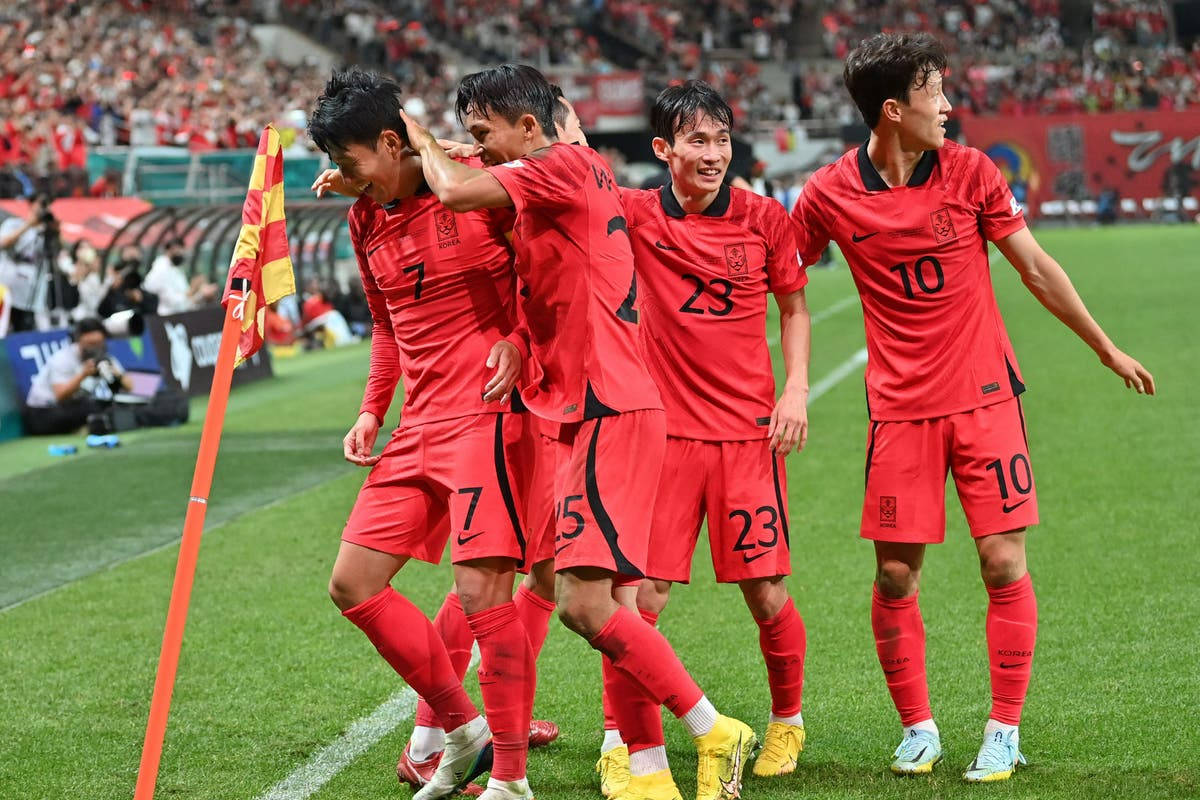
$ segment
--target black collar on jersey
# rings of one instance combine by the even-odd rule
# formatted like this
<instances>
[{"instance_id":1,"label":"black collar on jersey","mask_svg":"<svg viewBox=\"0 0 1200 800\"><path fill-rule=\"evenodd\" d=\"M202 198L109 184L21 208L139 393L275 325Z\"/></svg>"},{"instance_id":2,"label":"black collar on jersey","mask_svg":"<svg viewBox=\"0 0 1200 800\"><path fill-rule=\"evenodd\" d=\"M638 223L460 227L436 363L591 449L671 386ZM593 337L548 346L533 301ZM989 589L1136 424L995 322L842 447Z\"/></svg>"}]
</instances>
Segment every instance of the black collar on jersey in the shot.
<instances>
[{"instance_id":1,"label":"black collar on jersey","mask_svg":"<svg viewBox=\"0 0 1200 800\"><path fill-rule=\"evenodd\" d=\"M882 178L871 161L867 151L867 142L858 149L857 162L861 178L865 187L869 191L888 191L891 187ZM931 176L934 168L938 162L938 155L936 150L930 150L923 153L906 185L910 187L920 186L926 183Z\"/></svg>"},{"instance_id":2,"label":"black collar on jersey","mask_svg":"<svg viewBox=\"0 0 1200 800\"><path fill-rule=\"evenodd\" d=\"M728 210L731 202L731 194L729 185L723 183L712 203L700 213L704 216L713 217L724 216ZM675 218L684 218L686 214L672 190L669 180L661 189L661 203L665 213L669 216Z\"/></svg>"}]
</instances>

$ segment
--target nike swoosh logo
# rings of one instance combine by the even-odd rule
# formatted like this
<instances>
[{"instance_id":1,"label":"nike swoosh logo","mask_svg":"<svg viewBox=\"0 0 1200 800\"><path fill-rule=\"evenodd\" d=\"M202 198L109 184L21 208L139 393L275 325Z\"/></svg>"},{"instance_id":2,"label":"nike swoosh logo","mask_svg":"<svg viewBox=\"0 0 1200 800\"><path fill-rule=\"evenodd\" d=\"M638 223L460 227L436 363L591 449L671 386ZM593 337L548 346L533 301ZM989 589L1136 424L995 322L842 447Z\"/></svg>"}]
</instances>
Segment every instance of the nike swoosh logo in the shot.
<instances>
[{"instance_id":1,"label":"nike swoosh logo","mask_svg":"<svg viewBox=\"0 0 1200 800\"><path fill-rule=\"evenodd\" d=\"M907 668L901 667L891 670L884 669L883 671L885 675L890 675L895 674Z\"/></svg>"},{"instance_id":2,"label":"nike swoosh logo","mask_svg":"<svg viewBox=\"0 0 1200 800\"><path fill-rule=\"evenodd\" d=\"M1009 669L1023 666L1028 662L1020 662L1008 664L1000 661L999 666L1002 669Z\"/></svg>"},{"instance_id":3,"label":"nike swoosh logo","mask_svg":"<svg viewBox=\"0 0 1200 800\"><path fill-rule=\"evenodd\" d=\"M739 774L741 770L742 746L742 738L739 734L739 739L734 752L729 779L720 779L721 787L729 797L736 798L740 796Z\"/></svg>"},{"instance_id":4,"label":"nike swoosh logo","mask_svg":"<svg viewBox=\"0 0 1200 800\"><path fill-rule=\"evenodd\" d=\"M383 247L385 245L379 245L367 252L366 254L368 258Z\"/></svg>"},{"instance_id":5,"label":"nike swoosh logo","mask_svg":"<svg viewBox=\"0 0 1200 800\"><path fill-rule=\"evenodd\" d=\"M852 235L852 242L859 243L868 239L880 233L877 231L875 232L860 236L856 233Z\"/></svg>"},{"instance_id":6,"label":"nike swoosh logo","mask_svg":"<svg viewBox=\"0 0 1200 800\"><path fill-rule=\"evenodd\" d=\"M575 542L571 541L563 545L556 547L555 552L556 556L574 543Z\"/></svg>"},{"instance_id":7,"label":"nike swoosh logo","mask_svg":"<svg viewBox=\"0 0 1200 800\"><path fill-rule=\"evenodd\" d=\"M660 240L656 240L655 245L658 248L667 251L680 251L683 249L665 244Z\"/></svg>"},{"instance_id":8,"label":"nike swoosh logo","mask_svg":"<svg viewBox=\"0 0 1200 800\"><path fill-rule=\"evenodd\" d=\"M1003 513L1010 513L1024 504L1028 502L1028 498L1020 502L1010 506L1007 503L1002 506Z\"/></svg>"},{"instance_id":9,"label":"nike swoosh logo","mask_svg":"<svg viewBox=\"0 0 1200 800\"><path fill-rule=\"evenodd\" d=\"M751 556L747 554L743 554L743 559L745 564L748 564L769 554L771 551L767 551Z\"/></svg>"},{"instance_id":10,"label":"nike swoosh logo","mask_svg":"<svg viewBox=\"0 0 1200 800\"><path fill-rule=\"evenodd\" d=\"M487 532L485 531L465 537L460 532L457 536L457 542L459 546L465 545L476 538L485 534Z\"/></svg>"}]
</instances>

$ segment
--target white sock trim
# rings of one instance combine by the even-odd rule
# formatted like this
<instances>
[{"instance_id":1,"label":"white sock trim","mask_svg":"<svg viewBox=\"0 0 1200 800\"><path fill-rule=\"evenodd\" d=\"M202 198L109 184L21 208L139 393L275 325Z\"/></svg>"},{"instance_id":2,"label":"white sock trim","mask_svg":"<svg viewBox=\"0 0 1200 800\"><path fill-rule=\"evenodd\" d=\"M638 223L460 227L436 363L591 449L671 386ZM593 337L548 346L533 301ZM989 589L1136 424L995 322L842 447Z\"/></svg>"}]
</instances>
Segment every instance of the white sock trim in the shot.
<instances>
[{"instance_id":1,"label":"white sock trim","mask_svg":"<svg viewBox=\"0 0 1200 800\"><path fill-rule=\"evenodd\" d=\"M415 726L410 737L408 745L409 755L414 761L421 762L444 750L445 744L445 734L441 728L422 726Z\"/></svg>"},{"instance_id":2,"label":"white sock trim","mask_svg":"<svg viewBox=\"0 0 1200 800\"><path fill-rule=\"evenodd\" d=\"M710 732L715 724L717 717L716 709L706 696L702 696L695 706L679 718L693 738L703 736Z\"/></svg>"},{"instance_id":3,"label":"white sock trim","mask_svg":"<svg viewBox=\"0 0 1200 800\"><path fill-rule=\"evenodd\" d=\"M769 718L769 722L778 722L794 726L803 727L803 719L801 713L796 713L795 715L783 716L779 716L772 713Z\"/></svg>"},{"instance_id":4,"label":"white sock trim","mask_svg":"<svg viewBox=\"0 0 1200 800\"><path fill-rule=\"evenodd\" d=\"M929 719L918 722L910 726L904 726L903 730L903 734L906 738L914 731L927 731L940 738L940 732L937 725L931 717Z\"/></svg>"},{"instance_id":5,"label":"white sock trim","mask_svg":"<svg viewBox=\"0 0 1200 800\"><path fill-rule=\"evenodd\" d=\"M984 737L987 738L998 732L1002 734L1005 738L1011 737L1012 742L1016 745L1019 741L1019 727L1016 725L1012 725L1000 722L994 719L989 718L985 726Z\"/></svg>"},{"instance_id":6,"label":"white sock trim","mask_svg":"<svg viewBox=\"0 0 1200 800\"><path fill-rule=\"evenodd\" d=\"M601 753L602 755L618 747L625 746L619 730L613 729L605 729L603 741L601 747Z\"/></svg>"},{"instance_id":7,"label":"white sock trim","mask_svg":"<svg viewBox=\"0 0 1200 800\"><path fill-rule=\"evenodd\" d=\"M657 746L635 752L630 754L630 770L632 776L643 776L669 769L665 746Z\"/></svg>"}]
</instances>

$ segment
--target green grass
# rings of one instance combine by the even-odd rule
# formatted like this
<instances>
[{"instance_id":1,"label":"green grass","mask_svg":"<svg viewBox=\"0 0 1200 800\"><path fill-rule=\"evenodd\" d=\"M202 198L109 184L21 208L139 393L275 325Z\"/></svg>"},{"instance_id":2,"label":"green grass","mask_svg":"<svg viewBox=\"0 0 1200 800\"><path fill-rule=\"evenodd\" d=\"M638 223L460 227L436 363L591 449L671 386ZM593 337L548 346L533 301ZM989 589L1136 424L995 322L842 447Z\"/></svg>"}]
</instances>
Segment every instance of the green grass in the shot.
<instances>
[{"instance_id":1,"label":"green grass","mask_svg":"<svg viewBox=\"0 0 1200 800\"><path fill-rule=\"evenodd\" d=\"M965 787L957 775L974 754L989 701L982 629L986 600L961 512L951 498L947 542L929 553L922 592L933 703L946 746L946 761L930 780L897 780L885 772L899 729L875 659L868 619L872 548L857 537L866 426L860 379L851 376L811 406L809 449L789 461L794 576L789 581L809 630L804 710L810 738L798 775L776 781L748 780L746 798L1138 797L1194 797L1200 794L1200 747L1193 732L1200 707L1200 594L1195 588L1200 443L1195 406L1200 355L1191 319L1200 300L1198 229L1152 227L1040 232L1038 237L1065 265L1097 318L1120 344L1154 371L1162 394L1150 399L1128 393L1063 326L1040 308L1006 266L994 267L996 289L1029 387L1025 404L1043 519L1028 545L1042 616L1037 662L1021 737L1031 765L1005 786ZM277 361L278 378L235 391L219 460L159 781L160 798L253 800L401 687L358 631L339 617L324 592L340 531L363 474L340 461L340 439L356 415L368 350L356 348ZM0 645L0 798L127 798L132 795L183 515L204 403L196 403L188 427L125 435L120 449L57 459L46 455L44 439L0 446L0 608ZM699 553L692 586L677 588L661 626L718 707L763 728L768 697L756 632L735 588L713 585L707 553ZM562 739L530 757L530 781L541 798L598 798L591 772L600 732L598 656L555 622L541 660L537 713L562 725ZM391 772L408 730L403 724L327 784L316 799L406 797ZM814 329L813 380L826 374L862 346L861 320L852 306ZM449 582L448 568L416 565L399 576L396 586L432 613ZM846 270L814 271L808 295L815 313L854 293ZM678 725L668 722L668 748L685 797L694 790L692 749Z\"/></svg>"}]
</instances>

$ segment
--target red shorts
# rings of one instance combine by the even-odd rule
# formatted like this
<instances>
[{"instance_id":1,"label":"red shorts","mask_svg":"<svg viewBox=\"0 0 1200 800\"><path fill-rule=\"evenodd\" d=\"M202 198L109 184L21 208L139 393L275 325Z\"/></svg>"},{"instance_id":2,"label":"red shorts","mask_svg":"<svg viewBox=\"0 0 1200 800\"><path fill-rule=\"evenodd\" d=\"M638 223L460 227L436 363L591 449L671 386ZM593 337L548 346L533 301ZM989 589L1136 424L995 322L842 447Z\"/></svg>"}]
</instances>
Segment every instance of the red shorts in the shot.
<instances>
[{"instance_id":1,"label":"red shorts","mask_svg":"<svg viewBox=\"0 0 1200 800\"><path fill-rule=\"evenodd\" d=\"M632 411L563 426L561 440L569 449L556 478L556 501L555 570L579 567L598 567L636 580L644 576L651 520L665 445L665 414L661 409Z\"/></svg>"},{"instance_id":2,"label":"red shorts","mask_svg":"<svg viewBox=\"0 0 1200 800\"><path fill-rule=\"evenodd\" d=\"M526 527L528 538L526 559L523 572L533 565L554 558L556 519L555 508L555 480L560 465L567 462L571 448L560 439L561 424L544 420L530 413L529 417L533 433L527 437L528 457L522 461L530 466L518 476L524 501Z\"/></svg>"},{"instance_id":3,"label":"red shorts","mask_svg":"<svg viewBox=\"0 0 1200 800\"><path fill-rule=\"evenodd\" d=\"M790 559L785 468L784 459L770 451L769 440L711 442L668 437L657 501L654 510L646 577L687 584L702 520L707 516L711 556L717 582L728 583L790 574Z\"/></svg>"},{"instance_id":4,"label":"red shorts","mask_svg":"<svg viewBox=\"0 0 1200 800\"><path fill-rule=\"evenodd\" d=\"M451 541L451 559L454 563L488 557L524 558L526 542L520 514L520 500L510 476L526 468L527 414L498 413L473 416L397 428L361 489L343 533L342 540L383 552L439 564L448 537Z\"/></svg>"},{"instance_id":5,"label":"red shorts","mask_svg":"<svg viewBox=\"0 0 1200 800\"><path fill-rule=\"evenodd\" d=\"M947 471L952 474L973 538L1032 526L1038 523L1037 497L1019 398L944 417L914 421L870 423L867 449L866 486L860 534L867 539L906 543L938 543L945 539L945 488Z\"/></svg>"}]
</instances>

